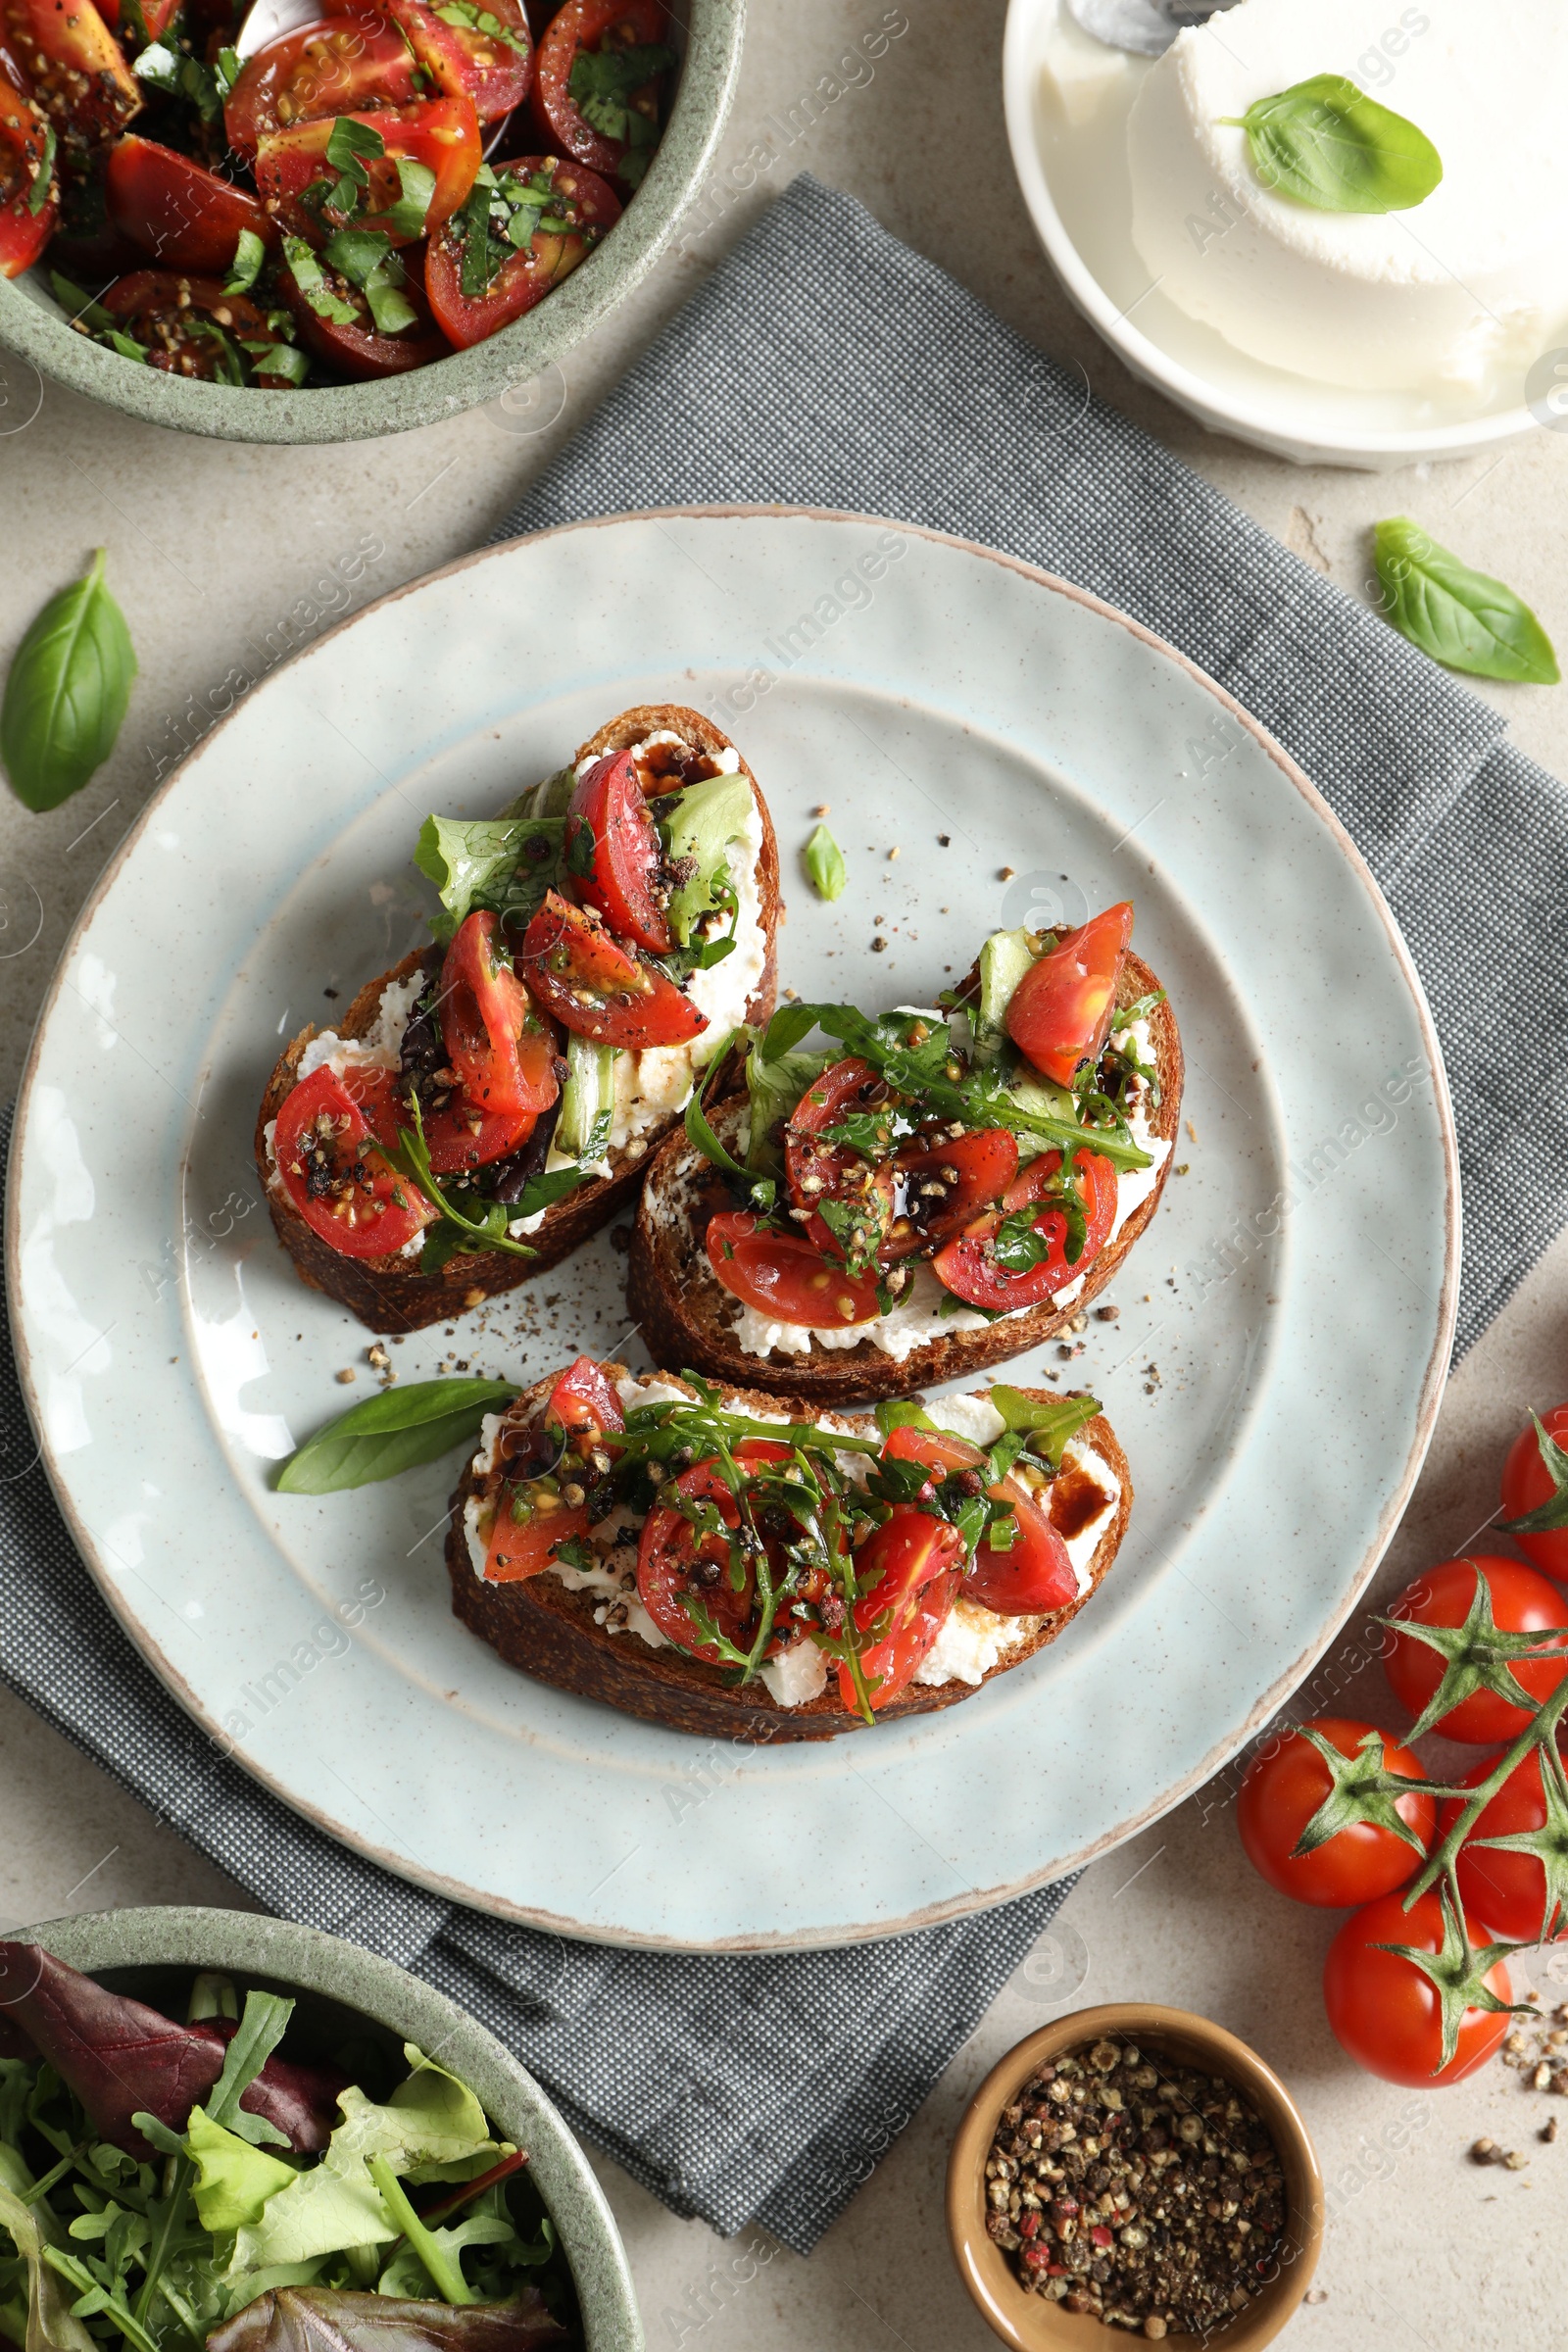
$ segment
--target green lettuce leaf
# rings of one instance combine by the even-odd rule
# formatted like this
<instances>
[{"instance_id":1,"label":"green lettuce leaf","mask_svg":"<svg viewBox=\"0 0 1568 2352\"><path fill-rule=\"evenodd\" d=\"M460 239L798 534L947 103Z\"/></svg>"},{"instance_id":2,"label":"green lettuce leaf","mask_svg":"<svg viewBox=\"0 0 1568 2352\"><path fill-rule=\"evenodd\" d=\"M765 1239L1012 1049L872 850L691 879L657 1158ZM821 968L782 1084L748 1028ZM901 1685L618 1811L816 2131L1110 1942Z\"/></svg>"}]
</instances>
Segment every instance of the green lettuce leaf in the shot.
<instances>
[{"instance_id":1,"label":"green lettuce leaf","mask_svg":"<svg viewBox=\"0 0 1568 2352\"><path fill-rule=\"evenodd\" d=\"M435 886L446 913L431 923L438 938L449 939L475 906L524 920L536 910L549 888L559 886L563 872L564 818L510 815L490 820L448 819L431 814L422 825L413 862Z\"/></svg>"},{"instance_id":2,"label":"green lettuce leaf","mask_svg":"<svg viewBox=\"0 0 1568 2352\"><path fill-rule=\"evenodd\" d=\"M198 2168L193 2199L203 2228L220 2234L259 2223L269 2200L300 2179L297 2171L212 2120L200 2104L191 2109L185 2137L188 2153Z\"/></svg>"},{"instance_id":3,"label":"green lettuce leaf","mask_svg":"<svg viewBox=\"0 0 1568 2352\"><path fill-rule=\"evenodd\" d=\"M18 2150L0 2142L0 2227L9 2234L25 2266L29 2284L24 2352L101 2352L92 2336L71 2309L75 2297L69 2284L42 2261L44 2246L63 2242L46 2204L28 2205L23 2199L34 2182Z\"/></svg>"}]
</instances>

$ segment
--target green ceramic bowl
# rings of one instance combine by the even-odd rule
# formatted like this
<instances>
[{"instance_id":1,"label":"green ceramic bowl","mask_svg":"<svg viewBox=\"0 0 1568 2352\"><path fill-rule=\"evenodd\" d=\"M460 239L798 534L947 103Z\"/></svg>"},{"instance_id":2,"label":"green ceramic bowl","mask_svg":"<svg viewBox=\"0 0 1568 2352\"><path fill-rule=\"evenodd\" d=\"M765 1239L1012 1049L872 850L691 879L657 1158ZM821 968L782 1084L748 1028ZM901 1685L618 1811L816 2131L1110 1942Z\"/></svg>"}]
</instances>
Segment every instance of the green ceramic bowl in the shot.
<instances>
[{"instance_id":1,"label":"green ceramic bowl","mask_svg":"<svg viewBox=\"0 0 1568 2352\"><path fill-rule=\"evenodd\" d=\"M670 120L644 184L602 246L535 309L484 343L404 375L377 382L275 391L194 382L124 359L70 329L40 267L14 280L0 279L0 345L57 381L130 416L175 429L242 442L325 443L378 437L441 420L525 386L593 329L649 271L668 242L710 164L734 93L744 30L745 0L690 0L682 69ZM24 405L21 389L12 384L9 405Z\"/></svg>"},{"instance_id":2,"label":"green ceramic bowl","mask_svg":"<svg viewBox=\"0 0 1568 2352\"><path fill-rule=\"evenodd\" d=\"M398 2043L413 2040L468 2083L503 2135L529 2152L528 2172L554 2223L575 2284L587 2352L643 2352L644 2338L624 2251L609 2205L579 2145L529 2073L466 2012L394 1964L348 1942L287 1921L210 1908L163 1907L82 1915L14 1932L17 1939L38 1943L67 1963L155 2006L184 1989L177 1981L197 1969L220 1969L249 1986L299 1995L302 2022L330 2028L335 2040L345 2025L367 2025Z\"/></svg>"}]
</instances>

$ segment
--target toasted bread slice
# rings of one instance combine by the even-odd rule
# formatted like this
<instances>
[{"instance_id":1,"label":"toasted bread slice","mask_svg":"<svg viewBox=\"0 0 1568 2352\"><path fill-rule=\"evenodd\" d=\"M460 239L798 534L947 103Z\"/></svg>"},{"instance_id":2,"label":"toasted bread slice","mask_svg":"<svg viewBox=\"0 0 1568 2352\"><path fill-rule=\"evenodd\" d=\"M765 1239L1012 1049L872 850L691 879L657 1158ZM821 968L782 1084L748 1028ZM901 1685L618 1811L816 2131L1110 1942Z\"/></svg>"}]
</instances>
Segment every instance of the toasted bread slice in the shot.
<instances>
[{"instance_id":1,"label":"toasted bread slice","mask_svg":"<svg viewBox=\"0 0 1568 2352\"><path fill-rule=\"evenodd\" d=\"M539 1680L678 1732L768 1743L827 1739L868 1726L841 1705L834 1673L820 1695L793 1708L777 1704L763 1685L737 1686L725 1673L668 1644L653 1647L635 1630L611 1631L604 1623L606 1596L590 1589L573 1590L550 1569L521 1582L488 1583L474 1570L464 1507L485 1485L470 1460L453 1497L446 1554L456 1615L509 1663ZM1099 1414L1071 1439L1068 1453L1093 1455L1111 1472L1119 1488L1115 1507L1088 1562L1085 1589L1071 1604L1046 1616L1016 1619L1023 1636L975 1683L912 1684L877 1712L879 1724L951 1707L999 1675L1013 1670L1057 1638L1097 1591L1113 1563L1128 1524L1134 1493L1128 1462L1108 1421ZM798 1400L753 1391L726 1391L718 1401L747 1412L810 1414ZM553 1375L523 1394L508 1411L524 1423L538 1413L560 1375ZM846 1416L843 1426L853 1434L876 1436L872 1420ZM1055 1390L1027 1393L1054 1403L1062 1401ZM623 1366L606 1365L610 1377L624 1376ZM660 1373L666 1388L688 1385Z\"/></svg>"},{"instance_id":2,"label":"toasted bread slice","mask_svg":"<svg viewBox=\"0 0 1568 2352\"><path fill-rule=\"evenodd\" d=\"M1081 1290L1063 1304L1047 1300L975 1329L952 1331L898 1357L865 1339L849 1348L827 1348L813 1337L807 1352L759 1354L742 1348L736 1332L742 1309L711 1273L704 1246L708 1218L716 1209L735 1205L712 1166L680 1133L666 1142L647 1172L629 1257L627 1301L655 1361L688 1367L721 1383L778 1390L814 1407L892 1397L969 1376L1046 1342L1112 1282L1155 1213L1171 1162L1179 1123L1184 1065L1177 1023L1166 1002L1149 1016L1161 1099L1149 1123L1153 1138L1167 1147L1153 1186L1090 1266ZM1160 986L1150 967L1129 952L1117 995L1126 1005ZM733 1148L747 1106L739 1097L710 1112L718 1137Z\"/></svg>"},{"instance_id":3,"label":"toasted bread slice","mask_svg":"<svg viewBox=\"0 0 1568 2352\"><path fill-rule=\"evenodd\" d=\"M373 1332L403 1334L451 1317L552 1267L611 1219L635 1191L658 1146L679 1121L678 1112L610 1154L611 1174L590 1180L548 1209L541 1226L528 1237L534 1254L525 1258L499 1250L454 1256L439 1273L425 1275L401 1255L356 1259L335 1252L296 1211L277 1180L268 1134L297 1077L301 1056L318 1030L310 1025L291 1041L271 1071L254 1132L256 1162L276 1232L304 1283L342 1303ZM578 749L576 760L630 747L664 729L709 755L735 749L721 729L696 710L677 706L643 706L622 712ZM744 1011L747 1023L766 1022L775 1006L779 881L777 844L766 804L747 761L736 753L761 817L761 844L757 870L765 955L762 972ZM374 1029L384 991L417 971L422 957L417 951L362 989L334 1029L344 1039L364 1038ZM730 1064L715 1075L711 1085L721 1091L739 1065Z\"/></svg>"}]
</instances>

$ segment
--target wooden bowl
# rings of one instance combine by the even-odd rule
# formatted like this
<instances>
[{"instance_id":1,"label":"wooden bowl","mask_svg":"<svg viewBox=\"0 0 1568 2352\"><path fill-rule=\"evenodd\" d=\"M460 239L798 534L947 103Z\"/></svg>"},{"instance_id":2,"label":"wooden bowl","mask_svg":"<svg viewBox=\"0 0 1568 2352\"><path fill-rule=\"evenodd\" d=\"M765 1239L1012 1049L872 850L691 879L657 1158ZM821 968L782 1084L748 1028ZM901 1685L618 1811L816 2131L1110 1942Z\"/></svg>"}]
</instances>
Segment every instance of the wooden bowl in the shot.
<instances>
[{"instance_id":1,"label":"wooden bowl","mask_svg":"<svg viewBox=\"0 0 1568 2352\"><path fill-rule=\"evenodd\" d=\"M1321 2172L1302 2118L1283 2083L1253 2051L1227 2031L1193 2013L1141 2003L1119 2003L1079 2010L1045 2026L1012 2048L988 2075L971 2101L954 2140L947 2180L947 2218L954 2257L968 2291L993 2331L1016 2352L1109 2352L1117 2344L1145 2340L1025 2289L987 2231L985 2163L1001 2114L1041 2065L1104 2037L1123 2040L1231 2082L1255 2111L1278 2149L1286 2185L1286 2240L1275 2275L1249 2307L1213 2335L1228 2352L1256 2352L1277 2337L1298 2306L1310 2281L1323 2239L1325 2205Z\"/></svg>"}]
</instances>

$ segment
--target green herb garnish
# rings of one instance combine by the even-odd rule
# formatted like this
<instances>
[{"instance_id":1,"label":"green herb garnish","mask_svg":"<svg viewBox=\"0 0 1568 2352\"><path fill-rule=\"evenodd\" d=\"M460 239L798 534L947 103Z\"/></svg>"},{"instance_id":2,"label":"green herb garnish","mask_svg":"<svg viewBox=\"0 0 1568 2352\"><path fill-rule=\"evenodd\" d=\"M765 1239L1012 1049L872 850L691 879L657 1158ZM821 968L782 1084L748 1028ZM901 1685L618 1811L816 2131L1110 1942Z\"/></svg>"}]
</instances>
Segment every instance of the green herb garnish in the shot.
<instances>
[{"instance_id":1,"label":"green herb garnish","mask_svg":"<svg viewBox=\"0 0 1568 2352\"><path fill-rule=\"evenodd\" d=\"M1443 162L1431 141L1409 121L1375 102L1346 75L1322 73L1253 104L1243 118L1219 118L1220 122L1247 131L1254 171L1265 189L1316 210L1378 216L1420 206L1443 179Z\"/></svg>"},{"instance_id":2,"label":"green herb garnish","mask_svg":"<svg viewBox=\"0 0 1568 2352\"><path fill-rule=\"evenodd\" d=\"M1375 562L1385 614L1399 633L1436 661L1455 670L1501 680L1542 684L1559 683L1560 672L1553 647L1532 610L1504 583L1469 568L1405 515L1379 521L1374 528Z\"/></svg>"},{"instance_id":3,"label":"green herb garnish","mask_svg":"<svg viewBox=\"0 0 1568 2352\"><path fill-rule=\"evenodd\" d=\"M86 577L55 594L31 622L12 661L0 707L0 758L17 797L35 812L53 808L80 789L114 750L126 710L137 664L126 622L105 580L105 550L99 549Z\"/></svg>"},{"instance_id":4,"label":"green herb garnish","mask_svg":"<svg viewBox=\"0 0 1568 2352\"><path fill-rule=\"evenodd\" d=\"M825 823L818 823L804 852L804 859L808 876L819 897L828 902L835 901L842 895L847 883L847 865L842 851Z\"/></svg>"}]
</instances>

